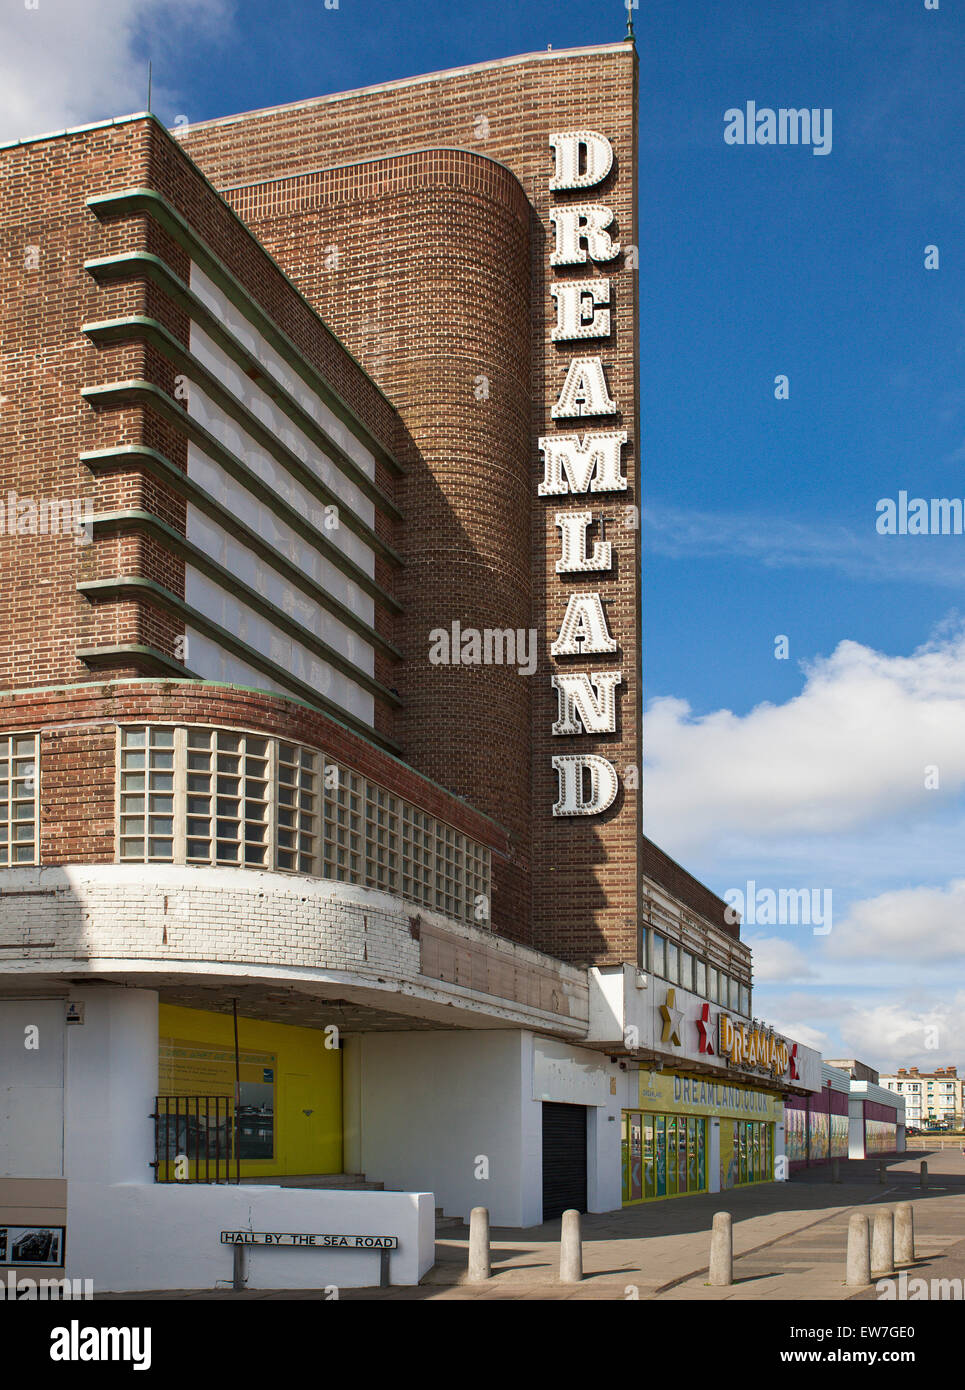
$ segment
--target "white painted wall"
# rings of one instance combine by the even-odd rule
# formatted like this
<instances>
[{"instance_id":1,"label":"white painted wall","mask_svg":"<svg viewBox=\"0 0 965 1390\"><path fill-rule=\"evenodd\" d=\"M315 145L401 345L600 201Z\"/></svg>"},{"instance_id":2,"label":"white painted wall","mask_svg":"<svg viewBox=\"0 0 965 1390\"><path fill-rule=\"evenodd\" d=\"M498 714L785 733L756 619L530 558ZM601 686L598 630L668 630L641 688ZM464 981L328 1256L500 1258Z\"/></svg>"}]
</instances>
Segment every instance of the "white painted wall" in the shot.
<instances>
[{"instance_id":1,"label":"white painted wall","mask_svg":"<svg viewBox=\"0 0 965 1390\"><path fill-rule=\"evenodd\" d=\"M157 1091L158 1043L158 1004L156 991L104 986L72 988L70 999L85 1002L85 1023L66 1028L65 1152L64 1173L68 1180L69 1217L73 1217L75 1184L153 1183L153 1124L150 1119Z\"/></svg>"},{"instance_id":2,"label":"white painted wall","mask_svg":"<svg viewBox=\"0 0 965 1390\"><path fill-rule=\"evenodd\" d=\"M610 1095L610 1076L619 1077L619 1069L600 1054L518 1030L359 1035L347 1051L359 1055L361 1090L358 1122L362 1171L390 1187L430 1187L446 1214L466 1219L474 1206L487 1206L493 1225L524 1227L542 1222L542 1106L545 1100L588 1106L587 1144L588 1210L607 1211L620 1208L620 1084ZM488 1161L488 1177L476 1177L482 1160Z\"/></svg>"},{"instance_id":3,"label":"white painted wall","mask_svg":"<svg viewBox=\"0 0 965 1390\"><path fill-rule=\"evenodd\" d=\"M384 1182L387 1188L431 1190L446 1214L466 1218L474 1205L488 1206L493 1225L532 1225L531 1209L524 1212L523 1107L533 1108L528 1085L523 1087L523 1035L519 1030L473 1032L367 1033L355 1039L361 1054L361 1161L366 1176ZM475 1177L479 1157L488 1160L489 1179ZM526 1135L530 1169L533 1138L531 1122ZM525 1206L532 1208L531 1181Z\"/></svg>"},{"instance_id":4,"label":"white painted wall","mask_svg":"<svg viewBox=\"0 0 965 1390\"><path fill-rule=\"evenodd\" d=\"M399 1247L390 1257L390 1282L398 1285L416 1285L434 1262L434 1199L432 1193L304 1190L263 1186L69 1183L66 1277L93 1279L95 1292L128 1292L171 1289L210 1289L232 1285L233 1249L220 1243L221 1230L239 1230L399 1236ZM379 1283L379 1253L359 1250L275 1249L252 1247L247 1250L247 1287L280 1289L371 1286Z\"/></svg>"},{"instance_id":5,"label":"white painted wall","mask_svg":"<svg viewBox=\"0 0 965 1390\"><path fill-rule=\"evenodd\" d=\"M31 1178L54 1178L63 1176L65 999L0 999L0 1177Z\"/></svg>"},{"instance_id":6,"label":"white painted wall","mask_svg":"<svg viewBox=\"0 0 965 1390\"><path fill-rule=\"evenodd\" d=\"M532 1096L538 1106L544 1101L578 1104L587 1107L587 1204L589 1212L603 1212L620 1208L622 1202L621 1183L621 1081L626 1075L602 1053L579 1048L550 1038L534 1037L533 1042ZM541 1119L540 1115L540 1184L541 1188Z\"/></svg>"}]
</instances>

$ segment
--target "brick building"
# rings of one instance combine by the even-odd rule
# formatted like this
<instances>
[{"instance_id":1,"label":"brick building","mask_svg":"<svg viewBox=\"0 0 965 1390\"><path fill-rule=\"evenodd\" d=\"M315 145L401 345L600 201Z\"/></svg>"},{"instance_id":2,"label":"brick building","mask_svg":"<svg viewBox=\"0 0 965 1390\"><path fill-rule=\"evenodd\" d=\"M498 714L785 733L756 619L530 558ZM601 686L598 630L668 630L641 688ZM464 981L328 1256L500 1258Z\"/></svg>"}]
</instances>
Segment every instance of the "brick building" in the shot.
<instances>
[{"instance_id":1,"label":"brick building","mask_svg":"<svg viewBox=\"0 0 965 1390\"><path fill-rule=\"evenodd\" d=\"M8 1071L0 1130L0 1231L48 1230L47 1249L101 1287L132 1289L227 1277L221 1230L396 1233L391 1278L413 1283L431 1262L433 1205L459 1216L483 1202L499 1224L528 1225L572 1205L593 1209L772 1177L783 1150L783 1096L819 1088L819 1057L752 1018L750 954L721 902L642 835L635 50L630 42L504 60L192 126L173 134L142 114L0 148L4 318L0 666L0 1042ZM251 1249L245 1278L260 1285L372 1282L371 1252L349 1269L336 1255ZM103 1232L133 1220L149 1228L148 1256L105 1241Z\"/></svg>"}]
</instances>

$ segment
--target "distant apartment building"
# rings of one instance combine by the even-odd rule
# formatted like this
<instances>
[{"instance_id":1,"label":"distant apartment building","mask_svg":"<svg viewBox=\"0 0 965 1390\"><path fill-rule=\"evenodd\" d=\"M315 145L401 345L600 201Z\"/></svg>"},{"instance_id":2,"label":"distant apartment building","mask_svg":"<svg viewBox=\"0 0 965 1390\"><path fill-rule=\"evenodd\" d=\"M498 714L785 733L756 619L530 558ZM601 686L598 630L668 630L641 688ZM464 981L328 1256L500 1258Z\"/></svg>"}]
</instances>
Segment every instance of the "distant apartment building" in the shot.
<instances>
[{"instance_id":1,"label":"distant apartment building","mask_svg":"<svg viewBox=\"0 0 965 1390\"><path fill-rule=\"evenodd\" d=\"M893 1074L881 1076L881 1084L888 1089L902 1095L905 1100L907 1123L913 1127L941 1124L957 1128L961 1127L965 1118L965 1078L959 1078L956 1065L936 1068L933 1072L921 1071L918 1067L900 1068Z\"/></svg>"}]
</instances>

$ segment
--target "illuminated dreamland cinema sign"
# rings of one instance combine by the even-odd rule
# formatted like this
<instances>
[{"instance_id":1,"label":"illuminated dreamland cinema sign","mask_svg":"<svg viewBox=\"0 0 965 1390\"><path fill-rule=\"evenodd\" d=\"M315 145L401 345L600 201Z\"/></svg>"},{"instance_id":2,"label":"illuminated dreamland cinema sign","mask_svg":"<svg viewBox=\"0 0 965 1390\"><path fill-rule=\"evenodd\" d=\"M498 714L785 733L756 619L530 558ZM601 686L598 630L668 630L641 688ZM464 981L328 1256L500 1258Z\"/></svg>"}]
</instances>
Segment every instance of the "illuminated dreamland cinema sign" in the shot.
<instances>
[{"instance_id":1,"label":"illuminated dreamland cinema sign","mask_svg":"<svg viewBox=\"0 0 965 1390\"><path fill-rule=\"evenodd\" d=\"M611 338L610 282L609 278L562 278L551 286L556 318L551 341L575 344L559 397L551 413L562 432L539 438L544 477L537 490L542 498L575 498L627 490L621 455L628 433L589 425L582 434L573 422L599 420L618 414L618 404L610 397L601 355L586 355L585 343ZM560 535L556 574L587 576L587 588L569 594L559 629L550 649L552 658L614 656L619 646L610 631L600 593L591 589L593 575L613 572L612 543L589 535L599 519L590 507L556 511L554 520ZM616 732L617 699L624 673L614 669L557 670L551 680L559 701L553 735L591 736ZM555 246L550 259L552 268L610 262L622 249L608 231L615 215L605 204L587 201L562 203L549 210L555 230ZM608 810L617 795L619 778L611 761L597 754L576 752L551 758L559 780L554 817L593 816ZM550 193L593 188L605 179L613 166L613 150L608 138L591 130L550 134L549 143L555 152L555 171L549 185Z\"/></svg>"},{"instance_id":2,"label":"illuminated dreamland cinema sign","mask_svg":"<svg viewBox=\"0 0 965 1390\"><path fill-rule=\"evenodd\" d=\"M745 1070L766 1072L776 1077L786 1077L790 1080L799 1080L797 1064L797 1044L790 1044L783 1038L761 1025L749 1025L721 1012L718 1017L718 1048L720 1057L727 1060L730 1065Z\"/></svg>"}]
</instances>

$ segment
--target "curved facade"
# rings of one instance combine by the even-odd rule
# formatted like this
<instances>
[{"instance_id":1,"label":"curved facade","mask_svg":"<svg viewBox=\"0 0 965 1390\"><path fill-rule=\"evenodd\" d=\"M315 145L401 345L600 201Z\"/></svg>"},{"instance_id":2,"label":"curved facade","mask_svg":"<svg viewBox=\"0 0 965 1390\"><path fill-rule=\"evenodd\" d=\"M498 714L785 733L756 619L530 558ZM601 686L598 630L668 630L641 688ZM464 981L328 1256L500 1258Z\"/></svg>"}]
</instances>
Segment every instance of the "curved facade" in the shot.
<instances>
[{"instance_id":1,"label":"curved facade","mask_svg":"<svg viewBox=\"0 0 965 1390\"><path fill-rule=\"evenodd\" d=\"M6 243L30 240L0 267L5 341L15 344L0 429L0 953L0 1232L30 1221L68 1269L123 1291L225 1279L229 1245L257 1231L394 1233L393 1281L416 1282L432 1262L434 1208L463 1216L485 1196L494 1224L530 1226L571 1206L604 1211L653 1194L632 1167L657 1100L666 1134L686 1135L684 1192L768 1177L783 1152L774 1088L812 1091L817 1056L751 1020L750 956L720 901L642 838L636 251L636 52L623 43L496 62L169 132L142 114L1 149ZM316 1249L311 1267L252 1252L230 1268L253 1287L375 1282L373 1246L350 1272ZM734 1149L714 1147L714 1106L734 1120ZM133 1249L103 1236L136 1220L146 1233ZM664 1065L681 1094L651 1085ZM761 1161L740 1166L748 1134Z\"/></svg>"}]
</instances>

